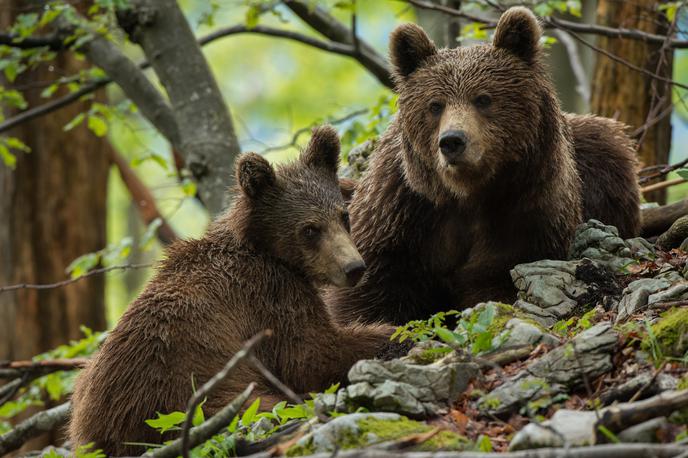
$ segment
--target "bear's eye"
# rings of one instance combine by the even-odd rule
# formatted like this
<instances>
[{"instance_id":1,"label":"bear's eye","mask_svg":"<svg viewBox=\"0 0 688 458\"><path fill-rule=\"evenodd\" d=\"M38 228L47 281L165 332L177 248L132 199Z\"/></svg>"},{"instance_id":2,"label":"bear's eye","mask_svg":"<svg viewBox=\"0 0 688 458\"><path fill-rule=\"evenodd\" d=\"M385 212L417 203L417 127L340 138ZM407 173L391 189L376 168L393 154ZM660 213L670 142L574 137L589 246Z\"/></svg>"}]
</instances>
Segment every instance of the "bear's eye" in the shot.
<instances>
[{"instance_id":1,"label":"bear's eye","mask_svg":"<svg viewBox=\"0 0 688 458\"><path fill-rule=\"evenodd\" d=\"M308 225L304 227L302 231L303 235L307 240L312 241L316 241L319 236L321 232L320 228L314 225Z\"/></svg>"},{"instance_id":2,"label":"bear's eye","mask_svg":"<svg viewBox=\"0 0 688 458\"><path fill-rule=\"evenodd\" d=\"M492 102L492 100L490 96L483 94L476 97L473 102L476 107L481 108L486 108L490 106Z\"/></svg>"},{"instance_id":3,"label":"bear's eye","mask_svg":"<svg viewBox=\"0 0 688 458\"><path fill-rule=\"evenodd\" d=\"M350 232L350 220L349 213L347 212L343 212L342 215L342 222L347 232Z\"/></svg>"},{"instance_id":4,"label":"bear's eye","mask_svg":"<svg viewBox=\"0 0 688 458\"><path fill-rule=\"evenodd\" d=\"M431 114L437 116L441 114L444 108L444 104L442 102L436 101L432 101L429 106L429 110Z\"/></svg>"}]
</instances>

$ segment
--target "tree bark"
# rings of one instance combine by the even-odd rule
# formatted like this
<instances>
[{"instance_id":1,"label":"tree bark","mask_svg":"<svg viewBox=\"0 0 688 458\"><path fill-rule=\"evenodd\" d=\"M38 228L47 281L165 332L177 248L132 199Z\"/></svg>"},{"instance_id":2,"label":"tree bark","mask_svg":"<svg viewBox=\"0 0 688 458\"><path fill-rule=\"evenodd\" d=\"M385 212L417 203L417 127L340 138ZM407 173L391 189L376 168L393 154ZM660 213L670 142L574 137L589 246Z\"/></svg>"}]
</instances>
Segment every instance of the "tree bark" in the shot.
<instances>
[{"instance_id":1,"label":"tree bark","mask_svg":"<svg viewBox=\"0 0 688 458\"><path fill-rule=\"evenodd\" d=\"M0 165L0 285L24 282L48 283L66 278L65 268L78 256L101 249L106 245L106 193L109 164L106 139L96 137L84 124L65 133L62 127L89 106L89 102L79 102L51 115L25 124L8 132L26 143L32 150L29 154L18 153L15 171ZM81 336L80 324L100 331L106 327L104 308L104 277L95 276L62 288L38 291L29 289L0 294L0 359L25 359ZM57 72L74 74L85 68L84 63L63 52L49 65L43 65L22 75L18 85L54 80ZM0 10L0 27L5 28L15 20L14 15L36 6L36 2L28 0L9 0L9 4ZM38 89L24 93L29 105L37 105L44 102ZM102 92L95 97L102 101L105 96ZM56 96L65 94L61 89Z\"/></svg>"},{"instance_id":2,"label":"tree bark","mask_svg":"<svg viewBox=\"0 0 688 458\"><path fill-rule=\"evenodd\" d=\"M638 158L644 166L668 163L671 142L671 86L632 69L603 55L598 54L592 85L591 111L600 115L615 118L628 124L635 130L648 124L648 128L638 134L639 143ZM629 2L614 0L599 0L597 12L597 23L605 26L632 28L655 34L666 34L670 27L665 16L658 11L658 2L651 0L636 0ZM600 48L637 66L664 77L671 78L673 65L672 50L661 44L649 44L639 40L611 38L602 36L597 43ZM664 203L666 196L666 189L645 194L646 200Z\"/></svg>"}]
</instances>

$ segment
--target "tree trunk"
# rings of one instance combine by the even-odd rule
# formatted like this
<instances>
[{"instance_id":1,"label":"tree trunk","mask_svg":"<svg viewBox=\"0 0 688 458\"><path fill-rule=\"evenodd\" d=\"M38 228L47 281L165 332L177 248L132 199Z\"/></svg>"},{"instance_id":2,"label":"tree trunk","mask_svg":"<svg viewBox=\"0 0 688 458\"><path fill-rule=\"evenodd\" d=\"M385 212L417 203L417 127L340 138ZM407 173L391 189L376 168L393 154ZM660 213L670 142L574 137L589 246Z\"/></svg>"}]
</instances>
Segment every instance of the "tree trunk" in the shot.
<instances>
[{"instance_id":1,"label":"tree trunk","mask_svg":"<svg viewBox=\"0 0 688 458\"><path fill-rule=\"evenodd\" d=\"M16 170L0 166L0 285L19 283L52 283L66 278L65 268L78 256L101 249L106 245L106 193L109 164L106 139L96 137L83 124L65 133L62 127L81 112L89 108L90 102L80 102L18 127L8 134L24 141L32 150L29 154L18 153ZM0 359L24 359L80 337L80 324L102 331L106 326L104 308L104 277L94 276L62 288L42 290L26 289L0 295ZM70 53L62 53L49 65L44 65L21 76L18 86L53 80L62 75L74 74L85 68L85 63L75 60ZM0 10L0 28L5 29L14 21L14 15L29 10L38 3L28 0L6 0L7 4ZM40 88L26 91L24 96L31 107L45 102ZM96 98L103 99L105 94L101 93ZM64 95L61 89L55 96Z\"/></svg>"},{"instance_id":2,"label":"tree trunk","mask_svg":"<svg viewBox=\"0 0 688 458\"><path fill-rule=\"evenodd\" d=\"M603 55L598 54L592 87L591 111L600 115L615 118L630 125L632 131L636 131L639 142L638 152L641 163L645 166L668 163L671 142L671 87L666 83L634 70ZM631 2L614 0L599 0L597 12L597 22L602 25L638 29L655 34L666 34L670 27L665 16L658 11L659 2L652 0L635 0ZM600 37L597 44L600 48L634 65L666 78L672 78L673 53L671 49L637 40ZM666 196L666 189L645 194L646 200L664 203ZM644 126L648 127L639 131Z\"/></svg>"}]
</instances>

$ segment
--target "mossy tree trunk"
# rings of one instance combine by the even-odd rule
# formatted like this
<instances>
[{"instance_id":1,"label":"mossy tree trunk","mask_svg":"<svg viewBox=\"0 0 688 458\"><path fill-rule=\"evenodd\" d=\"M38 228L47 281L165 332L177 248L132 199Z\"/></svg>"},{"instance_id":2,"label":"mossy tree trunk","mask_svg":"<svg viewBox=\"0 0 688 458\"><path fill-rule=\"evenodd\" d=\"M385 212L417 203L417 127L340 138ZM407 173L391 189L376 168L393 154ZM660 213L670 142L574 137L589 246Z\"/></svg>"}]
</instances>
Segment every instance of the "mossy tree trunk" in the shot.
<instances>
[{"instance_id":1,"label":"mossy tree trunk","mask_svg":"<svg viewBox=\"0 0 688 458\"><path fill-rule=\"evenodd\" d=\"M592 84L591 111L597 114L618 119L628 124L635 130L648 126L636 135L640 143L638 153L642 166L668 163L671 141L671 85L634 70L599 53ZM597 22L602 25L637 29L656 34L666 34L671 26L658 8L661 3L653 0L620 1L616 0L600 0L597 9ZM599 48L639 67L666 78L672 78L673 54L670 48L637 40L600 37L598 41ZM647 200L664 203L666 196L665 189L644 195Z\"/></svg>"}]
</instances>

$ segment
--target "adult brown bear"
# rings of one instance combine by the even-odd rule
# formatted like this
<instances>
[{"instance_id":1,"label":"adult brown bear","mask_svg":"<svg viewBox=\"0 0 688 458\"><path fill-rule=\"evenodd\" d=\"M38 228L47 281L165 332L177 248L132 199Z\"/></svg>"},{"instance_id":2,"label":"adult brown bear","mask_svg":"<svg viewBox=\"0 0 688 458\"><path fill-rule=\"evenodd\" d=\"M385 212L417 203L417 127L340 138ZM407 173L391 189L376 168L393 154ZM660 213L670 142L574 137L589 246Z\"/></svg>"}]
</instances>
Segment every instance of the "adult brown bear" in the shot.
<instances>
[{"instance_id":1,"label":"adult brown bear","mask_svg":"<svg viewBox=\"0 0 688 458\"><path fill-rule=\"evenodd\" d=\"M639 229L639 193L636 181L633 144L622 124L605 118L563 114L542 59L540 25L527 8L513 7L503 14L496 28L493 44L438 50L422 29L412 24L399 26L392 34L390 49L399 101L399 112L374 152L368 173L359 184L350 207L354 239L369 268L358 286L330 291L328 301L340 322L384 320L398 324L443 310L466 307L485 300L512 300L515 294L508 272L515 264L549 258L564 258L576 225L591 217L617 226L624 237L636 235Z\"/></svg>"},{"instance_id":2,"label":"adult brown bear","mask_svg":"<svg viewBox=\"0 0 688 458\"><path fill-rule=\"evenodd\" d=\"M379 325L334 326L316 288L322 284L355 284L366 268L348 233L348 214L335 177L339 158L339 140L331 126L316 130L310 143L298 162L275 170L264 158L254 154L243 155L237 162L237 196L231 208L213 224L201 240L182 241L171 246L155 277L122 317L95 358L78 378L74 394L70 437L75 447L91 442L109 455L141 455L143 447L125 443L157 443L163 438L144 422L161 412L184 411L194 383L199 386L221 369L247 338L268 327L274 335L257 346L253 354L282 381L299 393L318 392L339 381L345 381L347 372L356 360L373 357L384 350L394 327ZM203 410L211 415L239 394L249 382L256 381L263 408L275 402L274 391L259 373L246 364L238 368L207 399Z\"/></svg>"}]
</instances>

